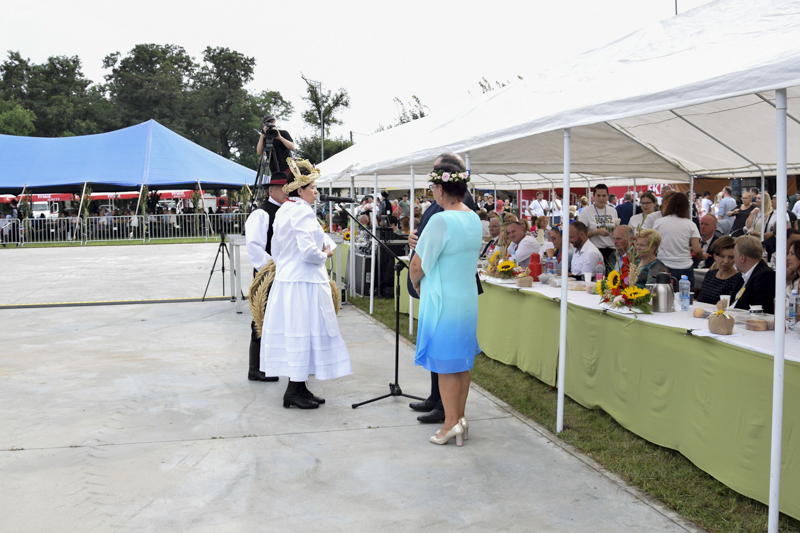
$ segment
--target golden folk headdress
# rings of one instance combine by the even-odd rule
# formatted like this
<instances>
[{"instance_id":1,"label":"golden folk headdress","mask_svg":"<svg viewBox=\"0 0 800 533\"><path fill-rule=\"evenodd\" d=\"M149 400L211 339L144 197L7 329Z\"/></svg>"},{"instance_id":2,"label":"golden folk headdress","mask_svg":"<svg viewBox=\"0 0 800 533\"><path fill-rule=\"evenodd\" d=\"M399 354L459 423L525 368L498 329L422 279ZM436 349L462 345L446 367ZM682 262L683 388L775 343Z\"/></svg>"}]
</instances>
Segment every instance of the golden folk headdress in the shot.
<instances>
[{"instance_id":1,"label":"golden folk headdress","mask_svg":"<svg viewBox=\"0 0 800 533\"><path fill-rule=\"evenodd\" d=\"M297 160L291 157L286 159L294 178L293 182L284 185L283 190L287 194L301 187L303 187L313 182L320 177L319 171L307 160ZM309 173L305 175L302 173L301 169L305 169Z\"/></svg>"}]
</instances>

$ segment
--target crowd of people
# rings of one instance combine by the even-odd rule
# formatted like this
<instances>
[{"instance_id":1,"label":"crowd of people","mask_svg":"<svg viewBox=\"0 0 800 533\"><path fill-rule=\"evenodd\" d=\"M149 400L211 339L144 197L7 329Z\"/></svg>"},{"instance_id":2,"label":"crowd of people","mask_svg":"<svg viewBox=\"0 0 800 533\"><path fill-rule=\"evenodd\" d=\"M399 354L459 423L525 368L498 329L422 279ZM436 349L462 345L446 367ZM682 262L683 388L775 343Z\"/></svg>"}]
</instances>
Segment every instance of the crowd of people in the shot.
<instances>
[{"instance_id":1,"label":"crowd of people","mask_svg":"<svg viewBox=\"0 0 800 533\"><path fill-rule=\"evenodd\" d=\"M712 201L710 193L699 194L683 193L664 186L659 197L651 190L637 195L627 191L619 203L604 184L594 187L591 199L584 196L568 208L570 215L566 268L571 276L595 275L600 264L606 276L613 270L620 271L626 262L637 261L641 268L636 285L642 288L654 283L658 273L669 273L677 290L677 281L686 276L700 302L715 304L722 295L730 295L731 306L747 310L752 305L761 305L765 312L774 313L776 231L778 215L776 199L751 188L737 198L730 187L726 187ZM541 191L523 211L533 222L531 230L527 221L497 207L489 195L481 205L494 209L478 211L484 227L484 242L480 257L487 260L498 246L504 246L520 268L527 266L533 253L538 253L542 259L557 257L559 274L563 267L561 221L554 216L561 213L560 195L552 201L545 200ZM783 211L787 225L787 297L799 284L798 256L800 252L798 218L800 203L794 194ZM703 282L696 284L695 269L703 269ZM507 242L502 243L501 232Z\"/></svg>"}]
</instances>

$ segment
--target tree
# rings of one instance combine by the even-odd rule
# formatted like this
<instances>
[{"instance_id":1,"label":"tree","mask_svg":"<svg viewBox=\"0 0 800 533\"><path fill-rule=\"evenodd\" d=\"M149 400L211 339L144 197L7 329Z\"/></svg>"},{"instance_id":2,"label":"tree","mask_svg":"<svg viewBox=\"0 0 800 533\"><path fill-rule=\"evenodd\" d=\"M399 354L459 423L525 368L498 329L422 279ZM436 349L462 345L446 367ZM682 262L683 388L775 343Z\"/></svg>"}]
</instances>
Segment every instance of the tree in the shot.
<instances>
[{"instance_id":1,"label":"tree","mask_svg":"<svg viewBox=\"0 0 800 533\"><path fill-rule=\"evenodd\" d=\"M10 135L25 136L31 135L35 131L35 127L34 123L36 118L35 113L22 107L13 100L8 101L0 101L0 134Z\"/></svg>"},{"instance_id":2,"label":"tree","mask_svg":"<svg viewBox=\"0 0 800 533\"><path fill-rule=\"evenodd\" d=\"M112 102L122 110L123 126L128 126L154 119L163 125L180 134L188 135L189 125L196 119L197 107L190 105L189 92L195 72L198 67L182 46L172 45L141 44L136 46L124 57L118 52L107 55L103 61L103 68L112 70L106 77L108 94Z\"/></svg>"},{"instance_id":3,"label":"tree","mask_svg":"<svg viewBox=\"0 0 800 533\"><path fill-rule=\"evenodd\" d=\"M262 118L267 115L275 115L279 121L288 118L293 112L293 106L277 91L262 91L254 94L250 92L235 113L241 118L240 126L233 130L230 135L233 148L233 155L232 160L248 168L257 169L260 162L260 157L256 152L256 147L260 134L255 130L261 130Z\"/></svg>"},{"instance_id":4,"label":"tree","mask_svg":"<svg viewBox=\"0 0 800 533\"><path fill-rule=\"evenodd\" d=\"M318 134L311 136L298 138L297 143L296 156L308 160L315 165L321 162L321 150L320 137ZM353 145L351 140L340 137L331 139L326 137L324 141L324 150L325 158L327 159Z\"/></svg>"},{"instance_id":5,"label":"tree","mask_svg":"<svg viewBox=\"0 0 800 533\"><path fill-rule=\"evenodd\" d=\"M407 109L405 104L397 97L394 98L394 102L398 108L398 117L396 125L400 125L427 116L426 110L429 111L428 107L422 104L420 100L416 95L412 95L412 101L408 104L410 108Z\"/></svg>"},{"instance_id":6,"label":"tree","mask_svg":"<svg viewBox=\"0 0 800 533\"><path fill-rule=\"evenodd\" d=\"M114 125L114 109L104 97L103 87L93 86L81 71L81 62L78 57L56 56L50 57L45 63L37 65L24 58L17 52L9 52L8 59L0 65L1 74L0 81L0 98L7 102L14 100L21 108L34 112L35 119L33 135L51 137L82 135L107 131L109 127Z\"/></svg>"},{"instance_id":7,"label":"tree","mask_svg":"<svg viewBox=\"0 0 800 533\"><path fill-rule=\"evenodd\" d=\"M325 135L329 135L330 131L330 126L336 124L342 124L342 121L335 116L340 110L350 107L350 101L348 93L344 88L340 88L337 92L332 94L331 90L325 91L320 91L320 88L301 74L302 79L307 83L307 96L302 97L310 104L310 108L303 112L302 117L305 123L319 131L320 125L320 117L322 117L325 128Z\"/></svg>"}]
</instances>

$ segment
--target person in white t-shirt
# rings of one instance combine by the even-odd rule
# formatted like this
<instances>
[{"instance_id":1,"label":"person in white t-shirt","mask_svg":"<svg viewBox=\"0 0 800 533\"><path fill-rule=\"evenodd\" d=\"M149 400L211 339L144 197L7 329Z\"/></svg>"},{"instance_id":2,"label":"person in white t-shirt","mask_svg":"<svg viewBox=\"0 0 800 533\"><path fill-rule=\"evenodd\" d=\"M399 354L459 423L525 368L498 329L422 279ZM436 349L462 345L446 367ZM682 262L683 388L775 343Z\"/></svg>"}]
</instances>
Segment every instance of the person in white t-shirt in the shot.
<instances>
[{"instance_id":1,"label":"person in white t-shirt","mask_svg":"<svg viewBox=\"0 0 800 533\"><path fill-rule=\"evenodd\" d=\"M633 228L635 233L645 228L643 226L645 220L653 214L658 206L656 197L652 191L645 191L640 198L640 205L643 213L634 214L630 219L628 225Z\"/></svg>"},{"instance_id":2,"label":"person in white t-shirt","mask_svg":"<svg viewBox=\"0 0 800 533\"><path fill-rule=\"evenodd\" d=\"M699 230L689 217L689 201L685 194L674 194L671 195L661 218L655 222L653 229L659 232L662 238L658 258L669 269L670 273L676 280L680 280L682 275L686 275L693 287L695 282L694 276L692 252L702 264L708 257L701 247Z\"/></svg>"},{"instance_id":3,"label":"person in white t-shirt","mask_svg":"<svg viewBox=\"0 0 800 533\"><path fill-rule=\"evenodd\" d=\"M543 192L540 191L536 193L536 199L530 202L528 209L528 214L533 222L539 217L546 216L549 211L549 203L543 199Z\"/></svg>"},{"instance_id":4,"label":"person in white t-shirt","mask_svg":"<svg viewBox=\"0 0 800 533\"><path fill-rule=\"evenodd\" d=\"M530 263L531 255L538 252L542 245L533 237L527 234L527 222L523 220L510 222L506 224L506 229L507 235L511 242L508 247L508 255L515 255L515 261L518 266L525 269Z\"/></svg>"},{"instance_id":5,"label":"person in white t-shirt","mask_svg":"<svg viewBox=\"0 0 800 533\"><path fill-rule=\"evenodd\" d=\"M550 215L553 219L553 225L561 224L562 210L562 200L561 195L555 193L555 199L550 202Z\"/></svg>"},{"instance_id":6,"label":"person in white t-shirt","mask_svg":"<svg viewBox=\"0 0 800 533\"><path fill-rule=\"evenodd\" d=\"M642 224L642 229L653 229L656 221L663 217L663 211L666 207L669 199L674 193L671 189L663 190L662 188L662 202L660 207L651 215L646 218Z\"/></svg>"},{"instance_id":7,"label":"person in white t-shirt","mask_svg":"<svg viewBox=\"0 0 800 533\"><path fill-rule=\"evenodd\" d=\"M619 224L619 217L614 207L608 205L608 187L604 184L597 184L594 189L594 203L581 211L578 218L587 228L589 237L591 241L603 256L606 272L610 272L613 267L614 251L614 244L612 234L613 229Z\"/></svg>"},{"instance_id":8,"label":"person in white t-shirt","mask_svg":"<svg viewBox=\"0 0 800 533\"><path fill-rule=\"evenodd\" d=\"M710 197L710 192L705 190L703 197L701 201L701 210L700 217L706 214L714 214L712 211L713 202Z\"/></svg>"},{"instance_id":9,"label":"person in white t-shirt","mask_svg":"<svg viewBox=\"0 0 800 533\"><path fill-rule=\"evenodd\" d=\"M602 262L603 258L601 253L593 243L588 239L588 229L585 224L579 221L575 221L570 225L569 232L569 239L571 244L575 250L572 256L570 273L577 276L587 273L594 275L598 262Z\"/></svg>"}]
</instances>

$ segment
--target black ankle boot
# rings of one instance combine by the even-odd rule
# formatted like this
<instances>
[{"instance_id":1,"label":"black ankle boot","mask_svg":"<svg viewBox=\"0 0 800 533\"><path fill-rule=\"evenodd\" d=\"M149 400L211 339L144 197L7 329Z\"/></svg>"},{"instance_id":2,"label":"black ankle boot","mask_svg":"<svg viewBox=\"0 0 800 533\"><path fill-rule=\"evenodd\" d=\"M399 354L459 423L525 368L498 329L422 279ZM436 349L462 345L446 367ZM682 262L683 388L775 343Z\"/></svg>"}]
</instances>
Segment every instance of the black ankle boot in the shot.
<instances>
[{"instance_id":1,"label":"black ankle boot","mask_svg":"<svg viewBox=\"0 0 800 533\"><path fill-rule=\"evenodd\" d=\"M260 341L252 339L255 335L251 336L251 341L249 351L249 365L248 380L255 381L274 382L279 380L278 376L273 377L269 377L264 374L264 372L260 371Z\"/></svg>"},{"instance_id":2,"label":"black ankle boot","mask_svg":"<svg viewBox=\"0 0 800 533\"><path fill-rule=\"evenodd\" d=\"M324 404L326 399L315 396L312 392L308 390L306 382L302 382L303 393L302 393L304 397L315 402L319 404Z\"/></svg>"},{"instance_id":3,"label":"black ankle boot","mask_svg":"<svg viewBox=\"0 0 800 533\"><path fill-rule=\"evenodd\" d=\"M304 382L294 382L290 380L283 398L283 405L286 409L293 405L301 409L315 409L319 407L319 403L304 396Z\"/></svg>"}]
</instances>

